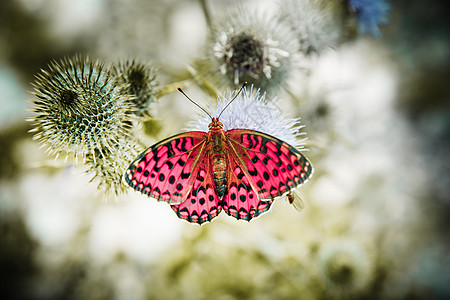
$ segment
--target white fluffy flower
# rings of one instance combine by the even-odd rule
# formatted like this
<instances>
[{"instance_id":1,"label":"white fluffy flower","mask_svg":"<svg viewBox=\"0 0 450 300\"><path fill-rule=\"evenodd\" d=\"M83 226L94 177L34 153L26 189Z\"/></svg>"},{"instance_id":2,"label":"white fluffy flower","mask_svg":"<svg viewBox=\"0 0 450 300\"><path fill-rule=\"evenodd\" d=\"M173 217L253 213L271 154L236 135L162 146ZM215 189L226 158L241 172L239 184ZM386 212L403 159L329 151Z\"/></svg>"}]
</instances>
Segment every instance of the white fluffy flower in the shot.
<instances>
[{"instance_id":1,"label":"white fluffy flower","mask_svg":"<svg viewBox=\"0 0 450 300\"><path fill-rule=\"evenodd\" d=\"M252 85L249 89L245 88L229 106L225 108L236 95L239 90L230 91L227 98L226 92L218 97L218 103L216 107L209 106L207 109L213 117L220 117L219 120L223 123L225 131L232 129L247 129L259 131L274 136L299 149L302 149L306 138L298 138L306 134L300 130L305 126L300 124L300 118L290 118L288 114L284 113L278 105L280 101L276 98L270 99L266 99L266 94L260 94L259 89L254 89ZM190 122L185 130L188 131L197 130L207 132L212 119L207 115L202 113L195 120Z\"/></svg>"}]
</instances>

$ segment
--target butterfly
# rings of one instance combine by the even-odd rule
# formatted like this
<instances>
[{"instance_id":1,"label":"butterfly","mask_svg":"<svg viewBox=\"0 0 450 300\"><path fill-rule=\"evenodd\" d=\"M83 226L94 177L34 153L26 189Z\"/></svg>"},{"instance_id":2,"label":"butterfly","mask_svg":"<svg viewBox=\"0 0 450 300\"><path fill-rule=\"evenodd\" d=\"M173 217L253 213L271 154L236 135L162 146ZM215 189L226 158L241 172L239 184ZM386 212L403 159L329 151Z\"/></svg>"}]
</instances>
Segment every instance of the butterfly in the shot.
<instances>
[{"instance_id":1,"label":"butterfly","mask_svg":"<svg viewBox=\"0 0 450 300\"><path fill-rule=\"evenodd\" d=\"M292 203L295 189L306 182L312 176L313 168L307 158L294 147L273 136L258 131L246 129L233 129L225 131L219 119L219 117L212 117L208 132L194 131L178 134L161 141L148 148L134 160L124 174L124 180L129 186L145 195L167 202L180 218L193 223L202 224L215 218L223 210L233 218L249 221L267 211L275 198L285 196ZM240 90L227 106L235 99L245 86L245 83ZM193 102L180 88L178 90Z\"/></svg>"}]
</instances>

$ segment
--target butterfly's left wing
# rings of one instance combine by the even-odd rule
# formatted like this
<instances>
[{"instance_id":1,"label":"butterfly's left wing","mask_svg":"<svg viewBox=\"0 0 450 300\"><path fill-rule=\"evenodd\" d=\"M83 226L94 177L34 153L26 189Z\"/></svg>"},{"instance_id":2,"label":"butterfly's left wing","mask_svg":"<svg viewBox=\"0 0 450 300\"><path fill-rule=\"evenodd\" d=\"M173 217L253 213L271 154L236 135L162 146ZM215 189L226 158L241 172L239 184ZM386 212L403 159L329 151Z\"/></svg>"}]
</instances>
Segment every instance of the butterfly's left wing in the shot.
<instances>
[{"instance_id":1,"label":"butterfly's left wing","mask_svg":"<svg viewBox=\"0 0 450 300\"><path fill-rule=\"evenodd\" d=\"M124 179L127 184L136 190L151 197L155 198L159 201L165 201L172 204L181 203L186 199L192 188L196 175L195 169L198 161L203 154L205 143L206 132L189 132L176 135L161 141L150 147L137 157L126 171L124 175Z\"/></svg>"},{"instance_id":2,"label":"butterfly's left wing","mask_svg":"<svg viewBox=\"0 0 450 300\"><path fill-rule=\"evenodd\" d=\"M274 198L279 197L287 193L306 182L312 175L313 169L307 158L294 147L272 136L257 131L241 129L234 129L226 132L229 156L228 185L228 193L224 199L224 210L230 215L238 219L249 220L268 210Z\"/></svg>"},{"instance_id":3,"label":"butterfly's left wing","mask_svg":"<svg viewBox=\"0 0 450 300\"><path fill-rule=\"evenodd\" d=\"M151 146L136 159L125 172L124 179L129 186L142 193L161 201L168 202L179 217L190 222L201 224L211 220L219 214L221 210L218 197L215 192L210 163L210 158L207 151L208 145L205 138L206 132L189 132L176 135Z\"/></svg>"}]
</instances>

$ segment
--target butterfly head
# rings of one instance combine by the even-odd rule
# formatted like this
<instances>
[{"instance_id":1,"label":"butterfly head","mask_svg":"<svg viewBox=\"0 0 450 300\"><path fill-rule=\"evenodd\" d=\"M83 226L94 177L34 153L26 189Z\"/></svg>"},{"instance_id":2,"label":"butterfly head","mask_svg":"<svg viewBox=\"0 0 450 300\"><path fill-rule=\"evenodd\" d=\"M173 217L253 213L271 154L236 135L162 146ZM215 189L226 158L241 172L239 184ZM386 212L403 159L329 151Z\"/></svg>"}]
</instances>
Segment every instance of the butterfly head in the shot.
<instances>
[{"instance_id":1,"label":"butterfly head","mask_svg":"<svg viewBox=\"0 0 450 300\"><path fill-rule=\"evenodd\" d=\"M208 127L210 130L214 130L223 129L223 125L219 120L217 117L213 117L211 122Z\"/></svg>"},{"instance_id":2,"label":"butterfly head","mask_svg":"<svg viewBox=\"0 0 450 300\"><path fill-rule=\"evenodd\" d=\"M210 131L212 129L223 129L223 125L219 120L219 119L221 115L224 111L239 95L247 84L247 82L244 82L242 86L231 101L223 108L218 117L212 117L205 109L200 106L188 96L186 95L180 87L178 87L178 91L180 92L190 101L206 113L211 119L212 120L208 127L209 127Z\"/></svg>"}]
</instances>

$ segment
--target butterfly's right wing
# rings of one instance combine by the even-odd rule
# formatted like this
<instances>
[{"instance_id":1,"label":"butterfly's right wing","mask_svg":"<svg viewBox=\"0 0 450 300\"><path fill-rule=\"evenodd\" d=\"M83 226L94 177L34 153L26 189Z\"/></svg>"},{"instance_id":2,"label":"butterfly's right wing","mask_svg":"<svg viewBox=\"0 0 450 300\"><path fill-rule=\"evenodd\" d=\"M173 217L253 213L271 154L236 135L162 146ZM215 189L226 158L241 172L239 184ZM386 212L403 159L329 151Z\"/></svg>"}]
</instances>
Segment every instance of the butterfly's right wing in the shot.
<instances>
[{"instance_id":1,"label":"butterfly's right wing","mask_svg":"<svg viewBox=\"0 0 450 300\"><path fill-rule=\"evenodd\" d=\"M229 170L228 193L225 199L224 211L231 216L248 221L269 209L273 199L287 194L291 195L291 191L305 183L312 176L313 170L312 165L300 151L277 138L258 131L242 129L233 129L226 132L230 161L229 166L233 167Z\"/></svg>"}]
</instances>

